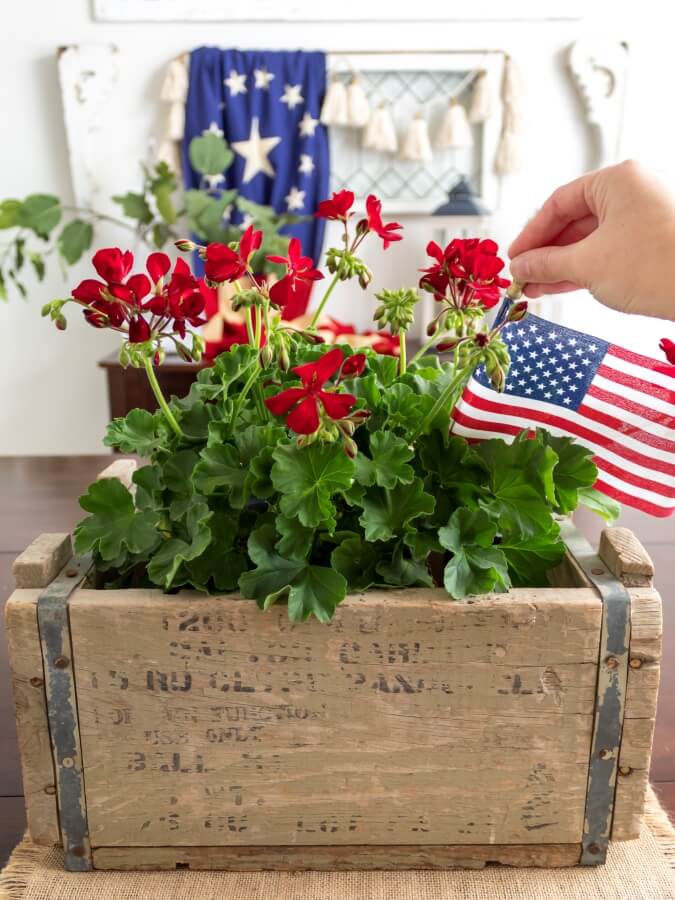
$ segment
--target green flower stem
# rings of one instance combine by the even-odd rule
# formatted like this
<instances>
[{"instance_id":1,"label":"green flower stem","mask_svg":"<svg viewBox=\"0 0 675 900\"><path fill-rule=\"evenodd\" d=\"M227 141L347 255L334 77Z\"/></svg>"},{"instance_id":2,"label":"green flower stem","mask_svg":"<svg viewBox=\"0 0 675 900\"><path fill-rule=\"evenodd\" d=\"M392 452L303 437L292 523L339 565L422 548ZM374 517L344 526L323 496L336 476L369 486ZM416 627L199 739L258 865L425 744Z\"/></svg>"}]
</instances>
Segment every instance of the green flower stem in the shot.
<instances>
[{"instance_id":1,"label":"green flower stem","mask_svg":"<svg viewBox=\"0 0 675 900\"><path fill-rule=\"evenodd\" d=\"M430 425L438 414L455 394L459 388L461 390L469 378L473 370L474 366L468 366L457 373L450 383L438 398L432 408L422 421L414 433L411 438L411 442L417 439Z\"/></svg>"},{"instance_id":2,"label":"green flower stem","mask_svg":"<svg viewBox=\"0 0 675 900\"><path fill-rule=\"evenodd\" d=\"M144 366L150 385L160 407L164 413L170 426L177 436L182 438L184 436L180 427L167 403L155 374L151 359L147 355L144 359Z\"/></svg>"},{"instance_id":3,"label":"green flower stem","mask_svg":"<svg viewBox=\"0 0 675 900\"><path fill-rule=\"evenodd\" d=\"M336 273L333 278L326 291L310 322L309 329L314 329L333 290L340 279L338 274Z\"/></svg>"},{"instance_id":4,"label":"green flower stem","mask_svg":"<svg viewBox=\"0 0 675 900\"><path fill-rule=\"evenodd\" d=\"M413 357L410 361L408 365L412 365L415 363L425 355L427 351L431 349L442 336L438 334L434 334L420 349Z\"/></svg>"},{"instance_id":5,"label":"green flower stem","mask_svg":"<svg viewBox=\"0 0 675 900\"><path fill-rule=\"evenodd\" d=\"M399 360L399 375L403 375L406 371L406 334L402 329L399 334L399 345L400 349Z\"/></svg>"},{"instance_id":6,"label":"green flower stem","mask_svg":"<svg viewBox=\"0 0 675 900\"><path fill-rule=\"evenodd\" d=\"M257 360L256 363L252 368L252 372L236 400L236 404L233 410L231 425L234 430L238 416L244 401L254 384L257 382L260 370Z\"/></svg>"},{"instance_id":7,"label":"green flower stem","mask_svg":"<svg viewBox=\"0 0 675 900\"><path fill-rule=\"evenodd\" d=\"M254 345L255 341L254 331L251 311L250 307L246 307L245 315L246 319L246 325L248 341L251 345ZM233 282L236 294L242 293L242 288L239 280Z\"/></svg>"}]
</instances>

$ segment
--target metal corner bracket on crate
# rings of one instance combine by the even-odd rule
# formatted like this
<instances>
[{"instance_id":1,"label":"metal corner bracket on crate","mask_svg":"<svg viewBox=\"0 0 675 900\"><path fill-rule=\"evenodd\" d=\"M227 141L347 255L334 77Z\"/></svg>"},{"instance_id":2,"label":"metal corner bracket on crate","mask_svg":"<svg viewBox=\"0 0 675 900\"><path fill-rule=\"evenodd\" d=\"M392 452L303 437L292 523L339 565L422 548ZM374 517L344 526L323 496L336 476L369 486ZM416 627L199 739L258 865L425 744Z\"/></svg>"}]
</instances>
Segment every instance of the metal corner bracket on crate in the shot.
<instances>
[{"instance_id":1,"label":"metal corner bracket on crate","mask_svg":"<svg viewBox=\"0 0 675 900\"><path fill-rule=\"evenodd\" d=\"M562 523L561 533L570 554L600 595L602 602L602 617L595 708L580 864L588 867L605 863L611 833L619 755L622 735L628 673L631 620L631 600L626 588L621 581L614 577L584 537L578 532L569 520Z\"/></svg>"},{"instance_id":2,"label":"metal corner bracket on crate","mask_svg":"<svg viewBox=\"0 0 675 900\"><path fill-rule=\"evenodd\" d=\"M62 571L44 590L38 598L37 611L44 670L48 720L56 778L56 794L61 835L65 857L65 868L70 871L89 871L93 869L88 827L78 720L68 609L69 597L82 583L91 567L91 557L73 557Z\"/></svg>"},{"instance_id":3,"label":"metal corner bracket on crate","mask_svg":"<svg viewBox=\"0 0 675 900\"><path fill-rule=\"evenodd\" d=\"M628 655L630 639L630 597L623 584L611 574L589 544L576 530L571 521L561 522L561 533L570 555L599 594L602 601L602 617L595 708L580 860L580 865L593 866L604 863L611 833L619 752L621 742L628 669ZM91 559L74 557L51 584L43 590L38 599L38 622L42 649L49 728L56 776L56 791L61 835L65 856L65 868L71 871L90 871L93 867L88 827L69 621L69 597L82 584L91 566Z\"/></svg>"}]
</instances>

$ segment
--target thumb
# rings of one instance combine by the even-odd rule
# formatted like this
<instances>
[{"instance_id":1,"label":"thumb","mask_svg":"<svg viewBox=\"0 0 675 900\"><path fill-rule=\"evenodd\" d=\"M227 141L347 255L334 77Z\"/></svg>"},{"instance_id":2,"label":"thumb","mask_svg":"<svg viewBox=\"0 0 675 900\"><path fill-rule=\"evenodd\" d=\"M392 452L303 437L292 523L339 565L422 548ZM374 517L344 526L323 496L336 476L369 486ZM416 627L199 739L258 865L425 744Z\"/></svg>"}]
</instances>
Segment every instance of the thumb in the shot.
<instances>
[{"instance_id":1,"label":"thumb","mask_svg":"<svg viewBox=\"0 0 675 900\"><path fill-rule=\"evenodd\" d=\"M580 254L578 243L564 246L547 246L526 251L516 256L511 262L510 267L513 278L521 282L543 284L550 284L560 282L575 282L580 283L585 280L580 274L579 258Z\"/></svg>"}]
</instances>

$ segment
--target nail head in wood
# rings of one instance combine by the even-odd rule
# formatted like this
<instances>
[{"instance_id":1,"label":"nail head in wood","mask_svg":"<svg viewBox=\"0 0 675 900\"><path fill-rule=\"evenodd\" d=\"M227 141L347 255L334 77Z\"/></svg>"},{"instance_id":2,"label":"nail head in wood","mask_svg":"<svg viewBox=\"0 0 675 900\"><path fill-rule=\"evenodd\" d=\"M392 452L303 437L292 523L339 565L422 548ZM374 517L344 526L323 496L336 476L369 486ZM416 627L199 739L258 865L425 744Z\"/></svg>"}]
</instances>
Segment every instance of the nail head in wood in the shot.
<instances>
[{"instance_id":1,"label":"nail head in wood","mask_svg":"<svg viewBox=\"0 0 675 900\"><path fill-rule=\"evenodd\" d=\"M36 688L41 687L44 683L43 679L40 677L35 676L30 679L30 685Z\"/></svg>"},{"instance_id":2,"label":"nail head in wood","mask_svg":"<svg viewBox=\"0 0 675 900\"><path fill-rule=\"evenodd\" d=\"M44 793L50 795L55 795L56 793L56 789L55 785L48 785L44 787Z\"/></svg>"},{"instance_id":3,"label":"nail head in wood","mask_svg":"<svg viewBox=\"0 0 675 900\"><path fill-rule=\"evenodd\" d=\"M605 659L606 666L610 669L614 669L618 667L619 663L616 657L610 656Z\"/></svg>"},{"instance_id":4,"label":"nail head in wood","mask_svg":"<svg viewBox=\"0 0 675 900\"><path fill-rule=\"evenodd\" d=\"M633 770L632 767L628 766L619 766L619 773L623 776L627 776L631 774Z\"/></svg>"},{"instance_id":5,"label":"nail head in wood","mask_svg":"<svg viewBox=\"0 0 675 900\"><path fill-rule=\"evenodd\" d=\"M54 659L54 666L60 669L64 669L68 667L71 661L65 656L59 656Z\"/></svg>"},{"instance_id":6,"label":"nail head in wood","mask_svg":"<svg viewBox=\"0 0 675 900\"><path fill-rule=\"evenodd\" d=\"M642 659L638 658L639 657L635 657L630 659L629 664L632 669L640 669L643 663Z\"/></svg>"}]
</instances>

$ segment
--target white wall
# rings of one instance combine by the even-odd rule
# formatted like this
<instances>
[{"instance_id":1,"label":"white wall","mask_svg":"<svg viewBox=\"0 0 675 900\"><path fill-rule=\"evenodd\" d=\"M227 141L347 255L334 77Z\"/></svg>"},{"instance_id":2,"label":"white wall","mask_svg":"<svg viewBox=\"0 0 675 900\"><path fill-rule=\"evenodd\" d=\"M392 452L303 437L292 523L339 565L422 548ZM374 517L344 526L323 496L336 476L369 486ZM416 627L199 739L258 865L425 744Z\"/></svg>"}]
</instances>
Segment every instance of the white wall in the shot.
<instances>
[{"instance_id":1,"label":"white wall","mask_svg":"<svg viewBox=\"0 0 675 900\"><path fill-rule=\"evenodd\" d=\"M587 27L575 22L428 23L320 24L97 24L91 20L88 0L61 0L57 3L26 0L3 9L0 49L3 137L0 147L0 198L38 191L52 192L70 200L71 190L55 59L56 46L86 42L114 43L119 47L122 72L114 100L101 114L110 134L110 171L105 174L113 191L133 188L137 164L156 125L158 89L165 63L175 54L204 43L226 46L348 50L500 47L510 52L522 69L528 92L529 166L526 174L512 177L503 186L501 208L489 230L506 244L533 210L557 184L575 177L589 166L590 145L579 102L565 68L564 51ZM85 274L86 265L63 281L53 264L47 282L31 285L30 298L24 302L15 297L0 308L2 342L0 390L0 454L95 453L101 450L100 442L108 416L104 377L95 362L117 345L116 336L94 331L73 314L67 333L58 333L38 315L41 304L50 298L67 295L69 287ZM632 71L628 112L626 151L672 173L671 75L664 72L670 62L669 29L646 15L643 2L640 15L644 33L636 33L634 24L622 31L620 7L612 3L611 27L631 40ZM411 229L406 243L370 258L379 286L413 283L416 269L423 264L427 234ZM599 318L592 300L577 297L565 309L574 309L572 325L613 329L614 338L628 331L625 320ZM345 286L334 313L363 324L367 301ZM119 232L100 230L99 245L125 240ZM642 331L642 344L654 344L654 326ZM552 13L564 4L550 3ZM510 3L509 12L517 12L517 3Z\"/></svg>"}]
</instances>

